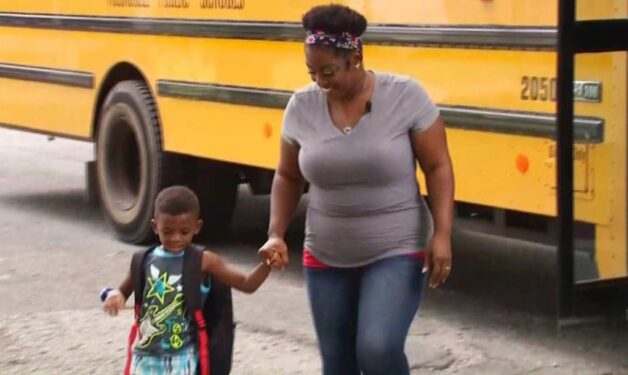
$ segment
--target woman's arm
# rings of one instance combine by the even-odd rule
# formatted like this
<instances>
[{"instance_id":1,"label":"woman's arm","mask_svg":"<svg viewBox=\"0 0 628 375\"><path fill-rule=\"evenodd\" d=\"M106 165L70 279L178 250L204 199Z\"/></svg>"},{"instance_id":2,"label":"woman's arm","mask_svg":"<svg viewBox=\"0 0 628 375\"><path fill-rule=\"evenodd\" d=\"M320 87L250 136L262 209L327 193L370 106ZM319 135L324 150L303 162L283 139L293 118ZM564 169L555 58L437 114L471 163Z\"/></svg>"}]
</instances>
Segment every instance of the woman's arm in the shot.
<instances>
[{"instance_id":1,"label":"woman's arm","mask_svg":"<svg viewBox=\"0 0 628 375\"><path fill-rule=\"evenodd\" d=\"M427 267L432 267L432 275L430 279L430 286L435 287L445 281L449 274L451 265L451 234L453 219L454 185L454 179L451 161L448 149L444 124L440 116L430 127L423 131L413 133L412 138L414 151L422 171L425 175L429 202L434 220L435 229L433 238L428 248L428 256Z\"/></svg>"},{"instance_id":2,"label":"woman's arm","mask_svg":"<svg viewBox=\"0 0 628 375\"><path fill-rule=\"evenodd\" d=\"M299 149L298 145L290 145L283 137L281 141L280 158L279 163L274 176L271 192L271 204L268 234L268 240L259 250L261 256L267 259L273 259L273 254L277 254L279 258L272 266L282 267L286 265L288 261L288 253L284 238L289 223L295 211L304 190L304 179L298 165L298 157Z\"/></svg>"}]
</instances>

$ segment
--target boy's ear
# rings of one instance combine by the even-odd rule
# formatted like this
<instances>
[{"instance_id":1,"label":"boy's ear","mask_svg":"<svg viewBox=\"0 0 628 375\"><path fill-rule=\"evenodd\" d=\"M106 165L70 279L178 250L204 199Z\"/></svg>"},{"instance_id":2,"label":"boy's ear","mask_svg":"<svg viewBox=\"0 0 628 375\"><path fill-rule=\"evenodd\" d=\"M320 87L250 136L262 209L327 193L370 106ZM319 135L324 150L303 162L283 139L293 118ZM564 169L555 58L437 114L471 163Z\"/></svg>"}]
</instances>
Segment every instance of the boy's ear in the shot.
<instances>
[{"instance_id":1,"label":"boy's ear","mask_svg":"<svg viewBox=\"0 0 628 375\"><path fill-rule=\"evenodd\" d=\"M203 220L199 219L197 222L196 228L194 234L197 235L201 231L203 224Z\"/></svg>"},{"instance_id":2,"label":"boy's ear","mask_svg":"<svg viewBox=\"0 0 628 375\"><path fill-rule=\"evenodd\" d=\"M154 233L158 235L157 224L154 218L152 219L151 220L151 226L153 230Z\"/></svg>"}]
</instances>

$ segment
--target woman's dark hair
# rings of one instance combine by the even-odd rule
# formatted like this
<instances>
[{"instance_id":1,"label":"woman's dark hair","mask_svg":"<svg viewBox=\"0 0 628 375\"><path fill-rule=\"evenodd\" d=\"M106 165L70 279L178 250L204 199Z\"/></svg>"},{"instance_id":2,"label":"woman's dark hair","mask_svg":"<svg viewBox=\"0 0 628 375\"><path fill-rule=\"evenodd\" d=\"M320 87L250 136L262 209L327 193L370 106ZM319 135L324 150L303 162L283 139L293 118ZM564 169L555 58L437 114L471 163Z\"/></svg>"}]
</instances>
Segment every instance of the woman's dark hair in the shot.
<instances>
[{"instance_id":1,"label":"woman's dark hair","mask_svg":"<svg viewBox=\"0 0 628 375\"><path fill-rule=\"evenodd\" d=\"M359 37L365 32L367 25L367 21L365 17L351 8L342 5L334 4L315 6L307 12L302 18L302 25L305 30L316 31L322 31L329 34L339 34L347 32L354 36Z\"/></svg>"}]
</instances>

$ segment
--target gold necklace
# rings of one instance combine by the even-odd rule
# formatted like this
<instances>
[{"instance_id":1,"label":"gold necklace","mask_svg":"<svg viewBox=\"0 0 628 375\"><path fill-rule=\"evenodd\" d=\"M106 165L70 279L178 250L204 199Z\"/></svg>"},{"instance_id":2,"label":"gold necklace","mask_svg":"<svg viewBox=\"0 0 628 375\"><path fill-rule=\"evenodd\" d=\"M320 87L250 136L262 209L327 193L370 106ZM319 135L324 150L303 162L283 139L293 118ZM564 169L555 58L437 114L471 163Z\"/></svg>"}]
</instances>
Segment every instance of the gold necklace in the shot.
<instances>
[{"instance_id":1,"label":"gold necklace","mask_svg":"<svg viewBox=\"0 0 628 375\"><path fill-rule=\"evenodd\" d=\"M349 122L346 117L345 113L344 108L341 107L339 112L340 112L342 119L342 124L345 124L345 126L341 127L341 131L346 135L350 134L353 128L357 123L353 125L350 125ZM358 95L359 96L363 94L369 80L369 73L365 71L365 76L363 84Z\"/></svg>"}]
</instances>

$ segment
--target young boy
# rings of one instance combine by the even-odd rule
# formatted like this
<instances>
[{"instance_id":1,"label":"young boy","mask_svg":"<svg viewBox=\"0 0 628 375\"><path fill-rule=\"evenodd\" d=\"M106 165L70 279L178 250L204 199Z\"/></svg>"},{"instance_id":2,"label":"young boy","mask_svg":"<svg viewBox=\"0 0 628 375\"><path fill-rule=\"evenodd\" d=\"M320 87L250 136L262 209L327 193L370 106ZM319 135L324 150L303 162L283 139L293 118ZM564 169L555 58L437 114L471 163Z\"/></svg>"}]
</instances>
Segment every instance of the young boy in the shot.
<instances>
[{"instance_id":1,"label":"young boy","mask_svg":"<svg viewBox=\"0 0 628 375\"><path fill-rule=\"evenodd\" d=\"M144 267L146 277L139 323L139 334L134 347L130 371L131 374L150 374L195 375L198 363L198 348L190 326L191 321L186 312L182 281L184 251L192 242L194 236L199 233L203 222L199 217L199 201L195 194L188 188L181 186L174 186L165 189L158 194L155 204L154 216L152 223L153 229L158 236L161 244L148 255ZM247 293L254 293L267 278L271 269L271 259L264 259L248 276L227 266L221 257L209 251L203 251L201 268L204 281L211 275L215 279L229 286ZM132 278L130 272L118 288L110 291L104 301L104 310L111 315L117 315L133 291ZM209 290L206 285L198 285L202 295L206 295Z\"/></svg>"}]
</instances>

